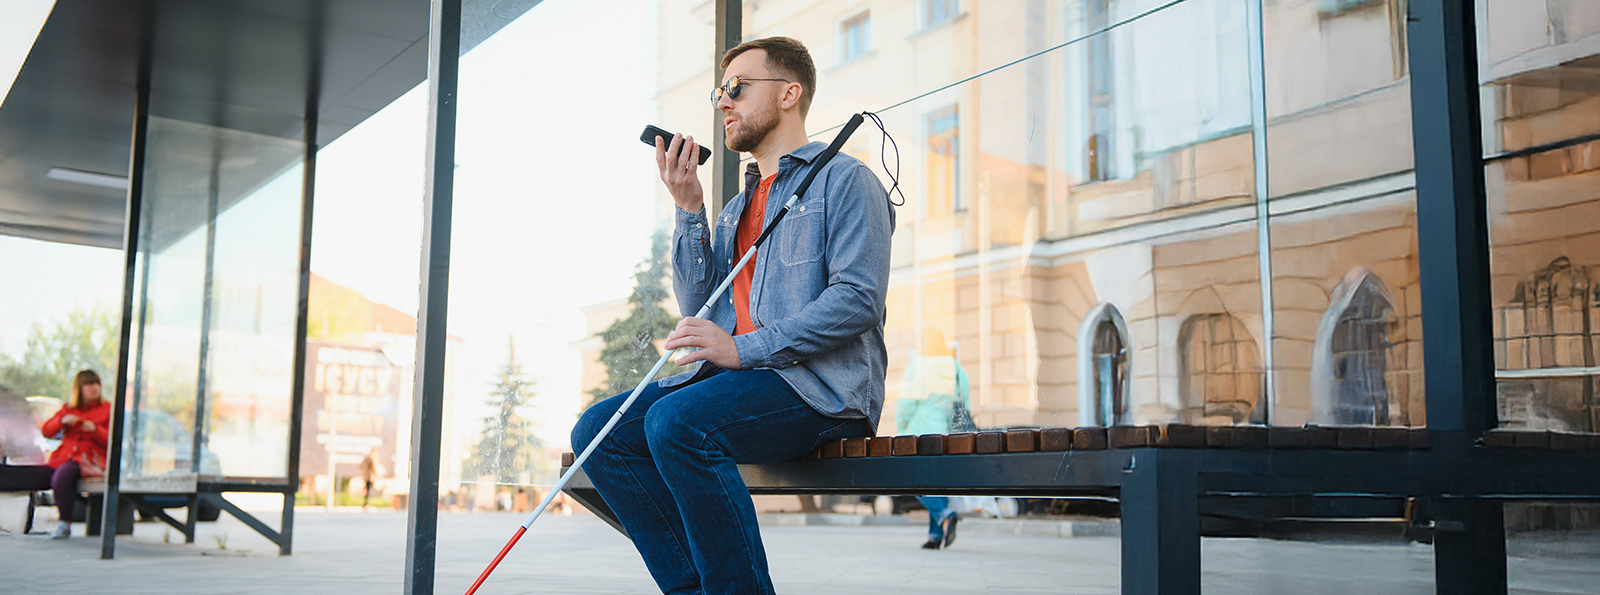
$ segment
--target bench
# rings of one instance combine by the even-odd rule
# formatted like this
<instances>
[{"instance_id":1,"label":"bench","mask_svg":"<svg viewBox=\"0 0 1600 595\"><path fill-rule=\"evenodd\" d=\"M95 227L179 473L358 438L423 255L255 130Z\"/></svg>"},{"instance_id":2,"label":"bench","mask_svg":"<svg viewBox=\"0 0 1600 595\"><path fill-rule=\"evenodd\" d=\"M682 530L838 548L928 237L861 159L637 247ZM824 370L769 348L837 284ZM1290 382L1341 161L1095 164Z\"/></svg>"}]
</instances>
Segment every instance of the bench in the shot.
<instances>
[{"instance_id":1,"label":"bench","mask_svg":"<svg viewBox=\"0 0 1600 595\"><path fill-rule=\"evenodd\" d=\"M1120 503L1122 591L1125 595L1199 594L1201 512L1241 510L1240 502L1257 503L1256 514L1288 516L1308 499L1325 498L1357 505L1327 507L1324 514L1365 517L1374 502L1401 502L1405 521L1419 540L1451 542L1492 523L1462 511L1462 500L1525 498L1600 495L1600 475L1591 472L1600 462L1600 436L1495 430L1479 438L1471 448L1432 448L1436 433L1421 428L1212 426L1162 425L1012 430L943 435L875 437L837 440L790 462L740 466L741 474L752 494L917 495L964 495L1115 498ZM620 531L615 516L580 470L564 490ZM1462 561L1443 559L1462 548L1437 548L1441 569ZM1524 465L1530 457L1543 457L1542 465ZM574 461L568 452L561 461L564 471Z\"/></svg>"},{"instance_id":2,"label":"bench","mask_svg":"<svg viewBox=\"0 0 1600 595\"><path fill-rule=\"evenodd\" d=\"M116 529L112 535L103 535L104 494L107 488L105 477L86 479L80 482L79 491L89 495L87 535L100 536L108 546L116 536L132 534L135 509L178 529L185 536L185 543L194 543L197 523L202 520L215 520L221 512L227 512L261 535L279 546L281 555L288 555L292 538L292 514L296 486L282 481L197 475L193 473L176 473L157 477L125 477L117 488L121 499L134 507L118 506ZM223 497L223 492L259 492L283 494L285 510L282 529L274 529ZM165 507L151 501L154 496L182 496L188 511L185 521L179 521L165 512Z\"/></svg>"},{"instance_id":3,"label":"bench","mask_svg":"<svg viewBox=\"0 0 1600 595\"><path fill-rule=\"evenodd\" d=\"M115 535L133 534L135 509L160 520L184 533L187 543L193 543L195 530L194 521L198 521L198 475L191 473L180 473L156 477L125 477L119 486L119 493L125 501L132 503L135 507L118 507ZM78 491L89 496L86 523L88 536L101 536L106 479L102 477L80 479ZM191 504L189 522L181 522L168 515L162 507L149 503L146 496L185 496Z\"/></svg>"}]
</instances>

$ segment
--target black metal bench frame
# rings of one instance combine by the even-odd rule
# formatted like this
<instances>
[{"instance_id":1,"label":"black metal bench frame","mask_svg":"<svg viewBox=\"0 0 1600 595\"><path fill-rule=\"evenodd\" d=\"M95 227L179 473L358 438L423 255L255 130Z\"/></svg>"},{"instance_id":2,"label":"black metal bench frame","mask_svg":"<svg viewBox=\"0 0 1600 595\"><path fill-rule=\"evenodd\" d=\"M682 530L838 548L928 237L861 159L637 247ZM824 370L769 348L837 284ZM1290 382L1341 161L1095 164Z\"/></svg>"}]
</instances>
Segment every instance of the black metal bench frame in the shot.
<instances>
[{"instance_id":1,"label":"black metal bench frame","mask_svg":"<svg viewBox=\"0 0 1600 595\"><path fill-rule=\"evenodd\" d=\"M1481 443L1467 448L1440 447L1397 450L1351 450L1260 448L1160 448L1152 446L1091 450L839 458L741 466L741 473L752 494L917 495L933 494L1056 497L1088 496L1117 498L1121 506L1122 594L1127 595L1191 595L1201 593L1200 502L1205 498L1282 498L1328 495L1413 499L1417 504L1414 522L1433 534L1439 593L1505 593L1503 502L1523 500L1600 500L1600 452L1485 446ZM565 491L618 529L615 516L580 470ZM1438 435L1433 443L1461 443ZM1497 573L1502 584L1491 584Z\"/></svg>"}]
</instances>

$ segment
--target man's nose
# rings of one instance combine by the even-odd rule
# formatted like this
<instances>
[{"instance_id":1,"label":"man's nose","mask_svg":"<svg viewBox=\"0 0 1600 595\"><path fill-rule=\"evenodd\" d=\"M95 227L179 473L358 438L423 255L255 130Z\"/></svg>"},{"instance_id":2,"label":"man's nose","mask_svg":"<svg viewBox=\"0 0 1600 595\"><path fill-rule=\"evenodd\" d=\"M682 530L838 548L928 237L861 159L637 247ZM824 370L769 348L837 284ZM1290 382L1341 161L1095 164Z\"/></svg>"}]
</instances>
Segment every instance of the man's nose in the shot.
<instances>
[{"instance_id":1,"label":"man's nose","mask_svg":"<svg viewBox=\"0 0 1600 595\"><path fill-rule=\"evenodd\" d=\"M724 92L718 99L715 105L716 109L726 113L730 112L734 107L734 103L730 93Z\"/></svg>"}]
</instances>

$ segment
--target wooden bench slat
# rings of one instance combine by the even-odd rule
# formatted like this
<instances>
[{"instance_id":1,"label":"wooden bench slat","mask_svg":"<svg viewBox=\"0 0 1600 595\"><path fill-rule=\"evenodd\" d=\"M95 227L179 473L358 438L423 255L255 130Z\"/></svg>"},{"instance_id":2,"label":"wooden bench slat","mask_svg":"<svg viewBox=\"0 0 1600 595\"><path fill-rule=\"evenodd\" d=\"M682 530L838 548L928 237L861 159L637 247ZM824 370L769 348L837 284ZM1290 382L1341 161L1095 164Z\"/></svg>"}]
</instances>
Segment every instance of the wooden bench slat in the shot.
<instances>
[{"instance_id":1,"label":"wooden bench slat","mask_svg":"<svg viewBox=\"0 0 1600 595\"><path fill-rule=\"evenodd\" d=\"M1173 423L1156 426L1155 444L1159 447L1174 448L1194 448L1206 446L1206 435L1205 428L1186 424Z\"/></svg>"},{"instance_id":2,"label":"wooden bench slat","mask_svg":"<svg viewBox=\"0 0 1600 595\"><path fill-rule=\"evenodd\" d=\"M1004 451L1005 433L996 431L978 432L975 437L975 452L979 454L996 454Z\"/></svg>"},{"instance_id":3,"label":"wooden bench slat","mask_svg":"<svg viewBox=\"0 0 1600 595\"><path fill-rule=\"evenodd\" d=\"M1373 429L1368 427L1341 427L1336 429L1338 447L1342 449L1348 449L1365 450L1373 448Z\"/></svg>"},{"instance_id":4,"label":"wooden bench slat","mask_svg":"<svg viewBox=\"0 0 1600 595\"><path fill-rule=\"evenodd\" d=\"M945 445L945 452L952 455L971 454L975 451L975 434L971 433L955 433L946 436Z\"/></svg>"},{"instance_id":5,"label":"wooden bench slat","mask_svg":"<svg viewBox=\"0 0 1600 595\"><path fill-rule=\"evenodd\" d=\"M868 437L867 448L869 457L888 457L893 455L893 437L885 436Z\"/></svg>"},{"instance_id":6,"label":"wooden bench slat","mask_svg":"<svg viewBox=\"0 0 1600 595\"><path fill-rule=\"evenodd\" d=\"M1072 429L1072 450L1106 450L1109 445L1108 434L1106 428L1100 427L1085 427Z\"/></svg>"},{"instance_id":7,"label":"wooden bench slat","mask_svg":"<svg viewBox=\"0 0 1600 595\"><path fill-rule=\"evenodd\" d=\"M1005 433L1005 452L1033 452L1038 450L1039 434L1039 430L1013 430Z\"/></svg>"},{"instance_id":8,"label":"wooden bench slat","mask_svg":"<svg viewBox=\"0 0 1600 595\"><path fill-rule=\"evenodd\" d=\"M1049 452L1070 450L1072 443L1072 430L1067 428L1052 428L1039 431L1039 450Z\"/></svg>"},{"instance_id":9,"label":"wooden bench slat","mask_svg":"<svg viewBox=\"0 0 1600 595\"><path fill-rule=\"evenodd\" d=\"M1113 448L1140 448L1153 446L1154 443L1150 426L1113 426L1106 429L1107 433L1109 446Z\"/></svg>"},{"instance_id":10,"label":"wooden bench slat","mask_svg":"<svg viewBox=\"0 0 1600 595\"><path fill-rule=\"evenodd\" d=\"M820 451L820 455L822 459L835 459L844 457L844 439L836 439L824 444Z\"/></svg>"},{"instance_id":11,"label":"wooden bench slat","mask_svg":"<svg viewBox=\"0 0 1600 595\"><path fill-rule=\"evenodd\" d=\"M942 455L946 453L946 436L943 434L924 434L916 437L916 454L920 456L938 455Z\"/></svg>"},{"instance_id":12,"label":"wooden bench slat","mask_svg":"<svg viewBox=\"0 0 1600 595\"><path fill-rule=\"evenodd\" d=\"M844 439L844 458L862 458L866 457L868 453L867 446L867 438L863 437L858 437L854 438L848 438Z\"/></svg>"},{"instance_id":13,"label":"wooden bench slat","mask_svg":"<svg viewBox=\"0 0 1600 595\"><path fill-rule=\"evenodd\" d=\"M911 456L917 454L917 446L918 436L910 435L901 435L892 438L892 456Z\"/></svg>"},{"instance_id":14,"label":"wooden bench slat","mask_svg":"<svg viewBox=\"0 0 1600 595\"><path fill-rule=\"evenodd\" d=\"M1293 449L1304 448L1307 444L1307 433L1305 428L1274 426L1268 428L1268 447L1276 449Z\"/></svg>"}]
</instances>

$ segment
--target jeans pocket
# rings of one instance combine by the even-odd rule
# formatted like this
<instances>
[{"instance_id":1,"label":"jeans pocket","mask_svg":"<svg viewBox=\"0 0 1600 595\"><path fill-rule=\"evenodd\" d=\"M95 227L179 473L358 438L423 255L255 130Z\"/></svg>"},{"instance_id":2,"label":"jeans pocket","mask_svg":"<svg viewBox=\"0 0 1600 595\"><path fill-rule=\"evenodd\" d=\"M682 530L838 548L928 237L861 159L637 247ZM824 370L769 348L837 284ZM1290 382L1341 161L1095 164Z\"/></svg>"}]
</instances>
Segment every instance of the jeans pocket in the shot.
<instances>
[{"instance_id":1,"label":"jeans pocket","mask_svg":"<svg viewBox=\"0 0 1600 595\"><path fill-rule=\"evenodd\" d=\"M846 426L850 420L840 421L840 422L829 428L819 433L812 446L804 451L808 453L820 448L823 445L835 439L842 437Z\"/></svg>"}]
</instances>

